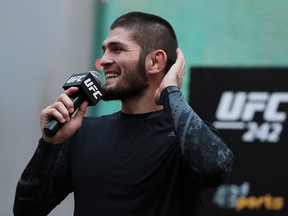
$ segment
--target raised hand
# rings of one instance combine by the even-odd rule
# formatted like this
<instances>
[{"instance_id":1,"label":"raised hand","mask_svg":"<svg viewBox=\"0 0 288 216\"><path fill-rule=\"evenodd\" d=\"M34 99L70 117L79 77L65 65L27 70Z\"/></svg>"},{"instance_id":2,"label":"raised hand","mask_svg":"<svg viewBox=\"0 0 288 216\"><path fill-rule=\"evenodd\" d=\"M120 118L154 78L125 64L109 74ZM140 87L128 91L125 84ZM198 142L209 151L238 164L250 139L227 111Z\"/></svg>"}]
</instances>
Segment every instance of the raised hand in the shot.
<instances>
[{"instance_id":1,"label":"raised hand","mask_svg":"<svg viewBox=\"0 0 288 216\"><path fill-rule=\"evenodd\" d=\"M172 65L170 69L165 76L162 81L159 87L156 91L154 95L154 97L156 104L160 105L160 103L159 101L161 93L166 87L171 86L175 86L179 88L180 89L182 85L185 72L185 59L183 54L179 47L176 51L177 57L176 62Z\"/></svg>"}]
</instances>

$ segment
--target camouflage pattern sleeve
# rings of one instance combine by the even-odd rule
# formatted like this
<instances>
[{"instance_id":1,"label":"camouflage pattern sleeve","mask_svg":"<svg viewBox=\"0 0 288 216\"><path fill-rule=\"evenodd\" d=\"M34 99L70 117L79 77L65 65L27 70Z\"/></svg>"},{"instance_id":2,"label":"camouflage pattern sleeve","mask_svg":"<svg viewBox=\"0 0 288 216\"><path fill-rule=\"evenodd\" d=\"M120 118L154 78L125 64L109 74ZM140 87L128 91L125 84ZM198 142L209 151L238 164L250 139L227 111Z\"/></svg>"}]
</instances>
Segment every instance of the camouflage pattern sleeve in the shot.
<instances>
[{"instance_id":1,"label":"camouflage pattern sleeve","mask_svg":"<svg viewBox=\"0 0 288 216\"><path fill-rule=\"evenodd\" d=\"M193 179L200 185L207 187L214 187L220 184L231 171L234 157L232 152L224 142L215 128L209 124L206 124L193 110L186 101L180 90L174 86L166 87L161 94L160 101L163 105L170 115L183 156L184 160Z\"/></svg>"}]
</instances>

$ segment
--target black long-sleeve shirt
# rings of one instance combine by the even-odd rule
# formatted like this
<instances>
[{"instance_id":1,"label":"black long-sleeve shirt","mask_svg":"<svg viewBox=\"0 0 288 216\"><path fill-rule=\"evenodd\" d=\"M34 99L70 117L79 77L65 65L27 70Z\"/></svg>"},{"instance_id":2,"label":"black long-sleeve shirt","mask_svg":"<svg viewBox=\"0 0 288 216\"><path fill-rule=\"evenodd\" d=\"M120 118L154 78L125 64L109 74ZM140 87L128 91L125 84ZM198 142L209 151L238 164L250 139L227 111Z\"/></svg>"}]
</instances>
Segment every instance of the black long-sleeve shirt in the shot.
<instances>
[{"instance_id":1,"label":"black long-sleeve shirt","mask_svg":"<svg viewBox=\"0 0 288 216\"><path fill-rule=\"evenodd\" d=\"M186 102L181 92L175 87L168 87L163 92L160 99L165 109L151 113L132 115L119 112L110 115L99 117L85 117L79 130L66 142L60 145L53 145L45 142L41 139L34 155L22 174L17 186L14 205L14 215L46 215L70 193L74 191L75 205L74 215L87 216L93 215L106 216L115 215L122 216L148 216L184 216L193 215L199 203L199 195L203 188L217 186L230 173L234 155L221 139L214 128L206 125Z\"/></svg>"}]
</instances>

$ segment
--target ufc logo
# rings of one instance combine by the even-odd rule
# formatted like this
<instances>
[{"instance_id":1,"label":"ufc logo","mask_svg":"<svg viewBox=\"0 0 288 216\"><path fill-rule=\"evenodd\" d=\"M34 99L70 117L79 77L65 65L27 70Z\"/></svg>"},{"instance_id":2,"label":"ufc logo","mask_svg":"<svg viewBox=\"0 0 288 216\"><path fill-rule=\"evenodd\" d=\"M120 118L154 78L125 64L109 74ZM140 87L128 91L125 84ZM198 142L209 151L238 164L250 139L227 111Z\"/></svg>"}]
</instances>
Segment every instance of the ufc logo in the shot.
<instances>
[{"instance_id":1,"label":"ufc logo","mask_svg":"<svg viewBox=\"0 0 288 216\"><path fill-rule=\"evenodd\" d=\"M66 83L81 82L82 80L86 75L77 75L79 76L74 76L70 78L69 79Z\"/></svg>"},{"instance_id":2,"label":"ufc logo","mask_svg":"<svg viewBox=\"0 0 288 216\"><path fill-rule=\"evenodd\" d=\"M101 98L102 95L100 91L99 91L97 87L90 78L89 78L85 80L84 83L86 87L87 87L89 91L93 92L93 95L95 99L98 99L98 94Z\"/></svg>"},{"instance_id":3,"label":"ufc logo","mask_svg":"<svg viewBox=\"0 0 288 216\"><path fill-rule=\"evenodd\" d=\"M273 122L284 122L287 117L287 113L282 111L282 112L278 110L280 103L288 103L288 92L275 92L270 94L267 92L249 92L251 93L243 92L237 92L235 93L228 91L222 94L216 113L216 119L223 121L235 121L239 120L244 121L252 121L257 111L258 112L263 112L263 117L264 121Z\"/></svg>"},{"instance_id":4,"label":"ufc logo","mask_svg":"<svg viewBox=\"0 0 288 216\"><path fill-rule=\"evenodd\" d=\"M288 104L288 92L275 92L271 93L267 92L235 92L227 91L222 94L215 114L217 120L213 123L216 128L221 129L240 130L247 129L242 136L242 140L246 142L252 142L259 139L262 142L278 142L283 128L282 124L287 118L287 111L280 111L279 107L282 104ZM257 113L262 115L264 123L260 123L253 121Z\"/></svg>"}]
</instances>

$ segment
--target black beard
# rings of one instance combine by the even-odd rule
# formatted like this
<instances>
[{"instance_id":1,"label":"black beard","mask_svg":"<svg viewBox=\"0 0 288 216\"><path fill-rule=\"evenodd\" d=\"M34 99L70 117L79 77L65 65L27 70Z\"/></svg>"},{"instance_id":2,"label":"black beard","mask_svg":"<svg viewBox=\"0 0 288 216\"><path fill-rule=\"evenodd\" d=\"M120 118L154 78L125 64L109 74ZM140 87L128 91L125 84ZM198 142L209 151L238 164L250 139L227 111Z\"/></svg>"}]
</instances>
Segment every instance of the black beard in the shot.
<instances>
[{"instance_id":1,"label":"black beard","mask_svg":"<svg viewBox=\"0 0 288 216\"><path fill-rule=\"evenodd\" d=\"M133 68L128 71L127 72L126 76L124 76L125 80L120 80L120 81L115 87L111 88L105 88L104 84L103 91L103 95L102 99L105 101L114 100L119 100L124 101L128 99L138 97L142 95L147 88L149 84L148 83L148 79L146 74L145 65L145 58L140 57L138 65L133 69Z\"/></svg>"},{"instance_id":2,"label":"black beard","mask_svg":"<svg viewBox=\"0 0 288 216\"><path fill-rule=\"evenodd\" d=\"M132 86L131 85L127 86L118 86L114 88L109 89L103 88L103 95L102 99L105 101L115 100L119 100L124 101L128 99L141 96L147 88L148 85L147 84L143 84L141 83L140 85L136 83Z\"/></svg>"}]
</instances>

